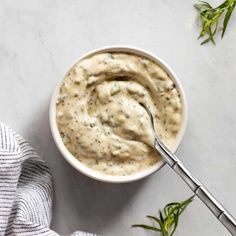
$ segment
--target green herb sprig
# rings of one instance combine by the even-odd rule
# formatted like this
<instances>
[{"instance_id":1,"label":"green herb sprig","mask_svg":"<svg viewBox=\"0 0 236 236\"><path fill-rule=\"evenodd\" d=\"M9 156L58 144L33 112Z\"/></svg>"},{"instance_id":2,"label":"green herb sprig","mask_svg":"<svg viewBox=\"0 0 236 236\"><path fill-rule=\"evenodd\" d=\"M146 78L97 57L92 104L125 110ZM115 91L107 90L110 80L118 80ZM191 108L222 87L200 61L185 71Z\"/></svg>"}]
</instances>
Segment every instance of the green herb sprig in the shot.
<instances>
[{"instance_id":1,"label":"green herb sprig","mask_svg":"<svg viewBox=\"0 0 236 236\"><path fill-rule=\"evenodd\" d=\"M167 204L164 208L164 209L159 211L159 218L152 216L149 215L146 217L154 221L158 226L153 226L142 224L136 224L131 226L133 227L137 227L142 228L148 230L159 232L164 236L172 236L174 233L178 225L179 219L179 217L185 209L193 200L194 196L193 196L181 202L175 202Z\"/></svg>"},{"instance_id":2,"label":"green herb sprig","mask_svg":"<svg viewBox=\"0 0 236 236\"><path fill-rule=\"evenodd\" d=\"M215 43L214 36L216 35L220 18L224 16L223 25L223 29L221 34L221 38L223 38L228 24L236 5L236 0L226 0L222 3L218 7L214 8L208 3L204 1L200 1L200 3L194 5L195 7L199 12L201 21L202 21L202 29L199 36L199 39L205 36L207 36L205 40L200 43L204 44L209 42L210 40L214 45Z\"/></svg>"}]
</instances>

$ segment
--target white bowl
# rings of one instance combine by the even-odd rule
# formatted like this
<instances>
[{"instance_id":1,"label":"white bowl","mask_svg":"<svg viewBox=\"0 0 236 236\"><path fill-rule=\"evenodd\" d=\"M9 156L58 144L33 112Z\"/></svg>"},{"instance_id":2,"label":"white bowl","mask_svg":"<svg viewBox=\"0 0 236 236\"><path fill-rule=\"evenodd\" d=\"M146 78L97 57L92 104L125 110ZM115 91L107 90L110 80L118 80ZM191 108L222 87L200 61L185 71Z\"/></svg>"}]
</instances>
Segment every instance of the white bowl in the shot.
<instances>
[{"instance_id":1,"label":"white bowl","mask_svg":"<svg viewBox=\"0 0 236 236\"><path fill-rule=\"evenodd\" d=\"M71 154L64 144L60 135L59 131L57 127L56 118L56 102L61 84L63 80L61 80L57 85L55 90L51 99L49 115L50 125L52 134L56 144L61 153L66 160L76 169L87 176L92 178L103 182L116 183L122 183L135 181L141 179L150 175L161 168L165 164L165 160L161 160L151 167L137 173L131 175L123 176L114 176L101 173L92 169L88 167ZM90 52L77 59L76 62L83 59L91 56L98 53L107 52L127 52L143 56L150 59L154 61L162 67L169 75L176 85L177 88L180 93L182 99L183 109L182 123L179 132L177 136L175 145L172 151L176 151L183 137L185 131L187 120L187 107L186 98L181 84L179 80L175 74L170 67L157 56L145 50L130 46L109 46L97 49Z\"/></svg>"}]
</instances>

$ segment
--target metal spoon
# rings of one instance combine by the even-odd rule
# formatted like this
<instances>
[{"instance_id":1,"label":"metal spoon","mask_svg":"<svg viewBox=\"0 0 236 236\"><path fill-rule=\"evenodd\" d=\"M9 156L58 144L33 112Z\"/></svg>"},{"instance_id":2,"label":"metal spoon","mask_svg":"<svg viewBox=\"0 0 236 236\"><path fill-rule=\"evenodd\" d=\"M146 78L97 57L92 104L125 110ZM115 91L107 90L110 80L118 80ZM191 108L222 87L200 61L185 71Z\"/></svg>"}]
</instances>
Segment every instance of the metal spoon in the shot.
<instances>
[{"instance_id":1,"label":"metal spoon","mask_svg":"<svg viewBox=\"0 0 236 236\"><path fill-rule=\"evenodd\" d=\"M225 227L231 234L231 235L236 236L236 221L232 215L223 207L207 189L204 185L189 172L184 166L175 154L172 153L162 142L157 135L155 129L153 116L149 109L144 104L140 103L140 104L147 112L149 114L154 134L154 147L157 152L161 154L161 155L170 167L184 180L191 189L212 212L216 217Z\"/></svg>"}]
</instances>

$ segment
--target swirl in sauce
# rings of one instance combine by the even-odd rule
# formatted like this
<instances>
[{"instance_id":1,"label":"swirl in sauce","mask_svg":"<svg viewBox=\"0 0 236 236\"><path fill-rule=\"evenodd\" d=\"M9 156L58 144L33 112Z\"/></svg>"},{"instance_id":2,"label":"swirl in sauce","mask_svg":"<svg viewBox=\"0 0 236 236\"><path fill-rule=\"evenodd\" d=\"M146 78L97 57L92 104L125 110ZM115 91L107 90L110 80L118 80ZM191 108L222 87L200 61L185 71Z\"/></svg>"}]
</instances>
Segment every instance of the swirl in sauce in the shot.
<instances>
[{"instance_id":1,"label":"swirl in sauce","mask_svg":"<svg viewBox=\"0 0 236 236\"><path fill-rule=\"evenodd\" d=\"M155 127L159 136L168 147L172 149L181 124L182 112L182 105L180 95L173 82L165 71L158 65L154 62L146 58L134 54L114 52L115 53L100 53L84 59L76 63L65 77L59 91L56 110L57 110L57 125L64 143L68 150L83 163L89 167L100 172L111 175L129 175L150 167L159 161L160 157L151 147L153 137L150 120L148 114L139 103L143 103L147 105L153 113L155 121Z\"/></svg>"}]
</instances>

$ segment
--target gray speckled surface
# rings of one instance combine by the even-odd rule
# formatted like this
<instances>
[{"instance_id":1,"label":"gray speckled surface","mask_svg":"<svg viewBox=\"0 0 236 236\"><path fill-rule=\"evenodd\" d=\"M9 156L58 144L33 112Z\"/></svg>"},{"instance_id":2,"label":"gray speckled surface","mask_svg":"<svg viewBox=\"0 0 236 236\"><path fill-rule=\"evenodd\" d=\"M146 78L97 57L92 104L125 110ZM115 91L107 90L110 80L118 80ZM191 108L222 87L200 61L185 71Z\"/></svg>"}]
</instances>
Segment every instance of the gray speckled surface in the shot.
<instances>
[{"instance_id":1,"label":"gray speckled surface","mask_svg":"<svg viewBox=\"0 0 236 236\"><path fill-rule=\"evenodd\" d=\"M57 0L34 0L0 0L0 119L10 125L27 138L52 169L55 186L55 196L53 222L53 228L62 234L68 234L77 229L92 231L107 236L133 236L152 235L138 229L130 229L131 224L146 221L143 217L147 214L155 214L159 208L169 201L178 200L188 197L191 193L182 181L166 166L158 172L142 181L121 185L104 184L89 179L78 173L61 157L51 137L48 121L48 107L51 94L57 82L64 74L73 61L87 51L101 46L115 44L128 44L140 47L156 53L170 65L180 78L187 96L189 108L189 118L186 133L178 153L188 168L206 184L212 192L236 216L236 105L236 44L236 14L232 19L224 41L217 40L217 46L208 45L200 47L197 39L198 31L195 11L192 6L195 1L147 0L108 0ZM187 210L182 217L176 236L221 236L229 234L199 200L195 199L194 203Z\"/></svg>"}]
</instances>

